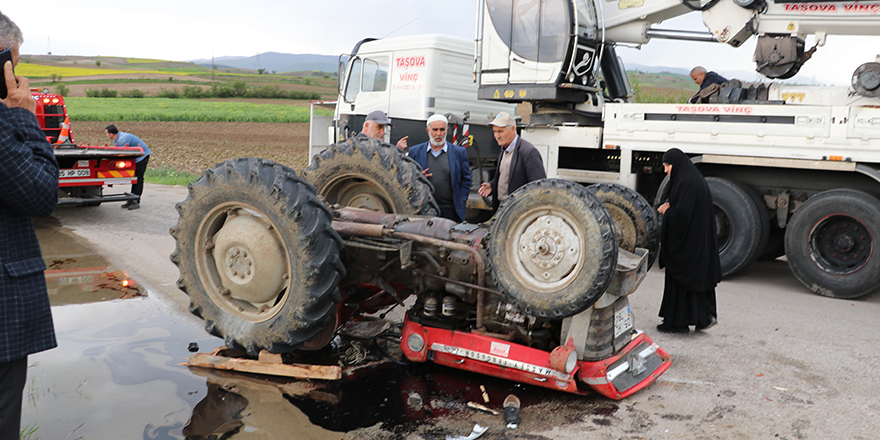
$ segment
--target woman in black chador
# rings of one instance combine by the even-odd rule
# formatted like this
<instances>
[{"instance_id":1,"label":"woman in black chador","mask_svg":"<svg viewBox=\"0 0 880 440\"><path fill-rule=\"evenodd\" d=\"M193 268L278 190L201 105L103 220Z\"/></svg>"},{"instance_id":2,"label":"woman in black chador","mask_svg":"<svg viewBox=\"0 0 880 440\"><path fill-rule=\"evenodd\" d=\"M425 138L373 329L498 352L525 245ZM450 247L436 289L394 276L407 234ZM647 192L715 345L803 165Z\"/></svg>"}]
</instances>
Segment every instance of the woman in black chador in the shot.
<instances>
[{"instance_id":1,"label":"woman in black chador","mask_svg":"<svg viewBox=\"0 0 880 440\"><path fill-rule=\"evenodd\" d=\"M664 332L688 333L690 324L698 330L708 329L717 323L715 287L721 279L721 271L712 198L706 181L687 156L680 149L674 148L667 151L663 157L664 171L670 175L670 188L667 201L657 209L664 216L661 227L660 268L665 267L665 285L659 315L664 321L656 328Z\"/></svg>"}]
</instances>

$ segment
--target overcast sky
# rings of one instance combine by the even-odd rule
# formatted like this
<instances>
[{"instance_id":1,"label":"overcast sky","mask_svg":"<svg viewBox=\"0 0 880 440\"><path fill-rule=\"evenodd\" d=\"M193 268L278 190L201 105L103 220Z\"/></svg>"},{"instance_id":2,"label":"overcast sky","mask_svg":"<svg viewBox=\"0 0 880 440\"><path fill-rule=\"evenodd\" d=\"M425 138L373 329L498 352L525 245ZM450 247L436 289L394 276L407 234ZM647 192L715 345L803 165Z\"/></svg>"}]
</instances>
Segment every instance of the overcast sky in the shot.
<instances>
[{"instance_id":1,"label":"overcast sky","mask_svg":"<svg viewBox=\"0 0 880 440\"><path fill-rule=\"evenodd\" d=\"M428 33L442 33L473 39L475 31L477 0L453 0L433 1L406 0L255 0L250 2L223 0L153 0L148 2L124 0L53 1L49 0L25 0L3 4L0 9L21 27L26 39L20 51L25 54L46 54L48 50L57 55L114 56L165 59L181 61L227 56L251 56L266 52L336 55L349 52L356 42L367 37L403 36ZM752 58L756 41L753 37L742 47L735 49L722 44L653 40L639 50L623 48L619 52L625 63L686 68L697 65L748 81L758 80L757 75L742 77L755 70ZM861 63L874 61L880 50L880 37L843 37L829 36L827 45L818 51L793 80L803 83L814 81L819 83L847 85L853 72ZM705 30L697 12L655 26L664 29Z\"/></svg>"}]
</instances>

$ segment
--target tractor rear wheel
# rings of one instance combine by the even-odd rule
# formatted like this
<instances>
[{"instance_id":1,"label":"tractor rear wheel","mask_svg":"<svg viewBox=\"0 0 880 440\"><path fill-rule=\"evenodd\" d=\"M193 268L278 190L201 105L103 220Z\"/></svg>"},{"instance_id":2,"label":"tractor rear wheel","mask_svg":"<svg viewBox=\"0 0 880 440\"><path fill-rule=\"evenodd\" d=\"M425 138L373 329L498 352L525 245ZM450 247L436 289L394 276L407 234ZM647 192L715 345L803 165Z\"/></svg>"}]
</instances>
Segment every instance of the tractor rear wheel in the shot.
<instances>
[{"instance_id":1,"label":"tractor rear wheel","mask_svg":"<svg viewBox=\"0 0 880 440\"><path fill-rule=\"evenodd\" d=\"M614 275L617 262L618 241L611 217L601 202L581 184L561 179L545 179L528 183L516 191L503 203L491 224L487 247L490 269L496 288L502 291L506 299L514 303L524 312L534 317L561 318L574 315L586 309L596 302L606 290Z\"/></svg>"},{"instance_id":2,"label":"tractor rear wheel","mask_svg":"<svg viewBox=\"0 0 880 440\"><path fill-rule=\"evenodd\" d=\"M635 191L622 185L616 184L601 183L591 185L587 187L604 205L610 214L615 226L620 248L634 253L637 246L649 250L648 269L652 266L657 257L657 253L659 249L659 224L655 210L647 200Z\"/></svg>"},{"instance_id":3,"label":"tractor rear wheel","mask_svg":"<svg viewBox=\"0 0 880 440\"><path fill-rule=\"evenodd\" d=\"M338 284L346 272L339 258L343 242L331 226L332 212L317 198L313 188L291 169L276 163L253 158L242 158L222 163L206 171L198 181L189 185L189 195L177 208L180 216L177 225L170 230L177 243L171 259L180 269L179 287L191 297L190 311L205 320L205 328L210 333L224 338L227 346L256 355L262 348L277 353L294 350L321 337L321 331L335 323L336 305L339 301Z\"/></svg>"},{"instance_id":4,"label":"tractor rear wheel","mask_svg":"<svg viewBox=\"0 0 880 440\"><path fill-rule=\"evenodd\" d=\"M313 163L302 172L302 177L317 187L317 193L329 204L336 204L387 213L429 215L434 216L439 215L439 209L433 197L433 188L429 181L423 176L421 167L412 159L393 146L382 143L361 134L340 143L332 145L313 158Z\"/></svg>"}]
</instances>

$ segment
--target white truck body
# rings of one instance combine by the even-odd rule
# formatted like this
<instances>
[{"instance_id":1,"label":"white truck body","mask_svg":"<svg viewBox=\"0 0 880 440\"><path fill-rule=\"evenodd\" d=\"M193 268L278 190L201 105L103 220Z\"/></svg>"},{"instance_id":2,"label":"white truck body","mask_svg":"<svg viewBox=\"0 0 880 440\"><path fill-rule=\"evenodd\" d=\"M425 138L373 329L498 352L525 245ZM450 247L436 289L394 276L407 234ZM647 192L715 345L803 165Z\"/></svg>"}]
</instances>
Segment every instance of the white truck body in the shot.
<instances>
[{"instance_id":1,"label":"white truck body","mask_svg":"<svg viewBox=\"0 0 880 440\"><path fill-rule=\"evenodd\" d=\"M451 114L465 119L470 125L485 125L501 111L515 112L515 105L477 99L477 87L473 77L473 41L445 35L434 34L367 41L362 43L344 64L340 94L336 102L316 103L313 107L334 108L334 118L316 115L313 109L311 120L310 157L332 144L361 131L365 115L375 110L384 111L392 121L392 128L386 131L386 142L394 143L403 136L410 136L409 146L427 140L425 121L433 114Z\"/></svg>"}]
</instances>

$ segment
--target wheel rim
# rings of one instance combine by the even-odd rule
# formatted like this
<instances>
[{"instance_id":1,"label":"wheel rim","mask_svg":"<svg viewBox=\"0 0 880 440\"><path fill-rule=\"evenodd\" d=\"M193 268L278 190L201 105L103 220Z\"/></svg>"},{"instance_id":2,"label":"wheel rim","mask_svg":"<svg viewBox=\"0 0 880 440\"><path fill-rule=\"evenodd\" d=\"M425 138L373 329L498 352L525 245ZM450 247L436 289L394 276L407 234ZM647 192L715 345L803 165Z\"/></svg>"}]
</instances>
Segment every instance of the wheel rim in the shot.
<instances>
[{"instance_id":1,"label":"wheel rim","mask_svg":"<svg viewBox=\"0 0 880 440\"><path fill-rule=\"evenodd\" d=\"M873 251L873 239L870 232L861 221L847 215L832 215L822 219L815 224L810 233L810 254L812 259L823 270L831 274L842 275L854 273L864 267L870 259Z\"/></svg>"},{"instance_id":2,"label":"wheel rim","mask_svg":"<svg viewBox=\"0 0 880 440\"><path fill-rule=\"evenodd\" d=\"M328 203L381 212L390 213L394 212L391 195L381 186L362 176L346 175L337 178L325 186L324 190L320 193Z\"/></svg>"},{"instance_id":3,"label":"wheel rim","mask_svg":"<svg viewBox=\"0 0 880 440\"><path fill-rule=\"evenodd\" d=\"M526 289L541 293L555 292L567 286L576 276L583 267L583 251L586 246L586 240L576 221L565 212L555 210L551 207L542 206L531 209L520 216L513 222L508 234L508 241L514 245L507 247L507 261L513 262L515 269L512 274Z\"/></svg>"},{"instance_id":4,"label":"wheel rim","mask_svg":"<svg viewBox=\"0 0 880 440\"><path fill-rule=\"evenodd\" d=\"M714 210L715 218L715 222L717 237L718 250L721 252L727 247L730 242L731 234L731 226L727 214L716 206Z\"/></svg>"},{"instance_id":5,"label":"wheel rim","mask_svg":"<svg viewBox=\"0 0 880 440\"><path fill-rule=\"evenodd\" d=\"M281 309L290 286L290 264L288 249L276 226L259 210L250 205L238 202L228 202L216 206L206 215L200 225L196 240L196 261L198 274L212 302L234 316L253 322L260 322L271 318Z\"/></svg>"}]
</instances>

